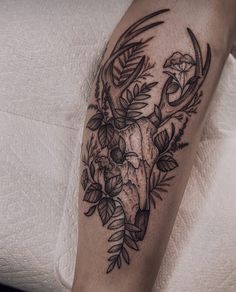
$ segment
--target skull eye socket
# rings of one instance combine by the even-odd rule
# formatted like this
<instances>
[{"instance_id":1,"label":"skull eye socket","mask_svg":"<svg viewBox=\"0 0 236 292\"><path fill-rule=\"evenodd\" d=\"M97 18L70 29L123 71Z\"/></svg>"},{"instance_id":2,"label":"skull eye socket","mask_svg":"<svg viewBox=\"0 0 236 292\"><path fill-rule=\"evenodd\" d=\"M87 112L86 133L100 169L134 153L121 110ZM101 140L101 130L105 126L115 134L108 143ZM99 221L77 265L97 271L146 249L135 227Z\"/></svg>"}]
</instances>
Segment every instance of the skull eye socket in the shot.
<instances>
[{"instance_id":1,"label":"skull eye socket","mask_svg":"<svg viewBox=\"0 0 236 292\"><path fill-rule=\"evenodd\" d=\"M112 149L110 153L110 156L114 162L118 164L122 164L123 163L125 159L124 160L124 155L125 153L121 151L122 150L118 147L117 147L113 149Z\"/></svg>"}]
</instances>

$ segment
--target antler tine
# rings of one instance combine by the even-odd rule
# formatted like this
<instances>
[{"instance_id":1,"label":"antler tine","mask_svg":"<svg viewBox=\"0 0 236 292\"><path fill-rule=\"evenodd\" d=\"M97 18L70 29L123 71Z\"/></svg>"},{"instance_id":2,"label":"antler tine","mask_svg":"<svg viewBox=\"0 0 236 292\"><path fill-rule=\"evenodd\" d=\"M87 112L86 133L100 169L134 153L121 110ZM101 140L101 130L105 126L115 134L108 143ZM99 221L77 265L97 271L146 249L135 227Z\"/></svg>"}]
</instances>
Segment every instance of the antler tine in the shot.
<instances>
[{"instance_id":1,"label":"antler tine","mask_svg":"<svg viewBox=\"0 0 236 292\"><path fill-rule=\"evenodd\" d=\"M137 21L126 30L125 31L120 37L117 42L113 50L113 52L114 52L120 48L121 46L125 44L139 34L153 27L162 23L164 22L155 22L155 24L151 27L145 26L147 27L140 28L138 33L135 33L134 29L135 30L139 26L150 19L154 17L169 11L169 9L162 9L162 10L155 12L152 13L142 18ZM127 36L129 36L132 35L131 37L127 38ZM141 31L140 29L142 29L142 31Z\"/></svg>"},{"instance_id":2,"label":"antler tine","mask_svg":"<svg viewBox=\"0 0 236 292\"><path fill-rule=\"evenodd\" d=\"M207 44L207 50L206 59L203 69L203 75L206 77L207 74L210 66L211 60L211 51L210 46L211 45Z\"/></svg>"},{"instance_id":3,"label":"antler tine","mask_svg":"<svg viewBox=\"0 0 236 292\"><path fill-rule=\"evenodd\" d=\"M160 25L164 23L164 21L158 21L160 22L155 22L150 24L138 29L129 35L125 40L124 44L128 42L143 32L148 30L152 28Z\"/></svg>"},{"instance_id":4,"label":"antler tine","mask_svg":"<svg viewBox=\"0 0 236 292\"><path fill-rule=\"evenodd\" d=\"M201 77L203 73L202 68L203 64L201 50L198 42L194 34L190 28L187 28L187 30L190 36L193 46L195 53L196 64L196 68L195 72L196 76Z\"/></svg>"}]
</instances>

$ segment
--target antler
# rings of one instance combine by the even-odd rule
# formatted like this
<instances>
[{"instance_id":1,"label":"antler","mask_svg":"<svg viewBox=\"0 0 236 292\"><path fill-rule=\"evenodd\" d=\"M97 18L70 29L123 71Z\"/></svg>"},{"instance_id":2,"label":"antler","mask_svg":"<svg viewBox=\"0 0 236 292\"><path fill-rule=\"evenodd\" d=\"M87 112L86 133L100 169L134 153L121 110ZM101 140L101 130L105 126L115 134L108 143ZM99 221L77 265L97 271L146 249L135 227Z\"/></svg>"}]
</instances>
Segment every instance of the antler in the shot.
<instances>
[{"instance_id":1,"label":"antler","mask_svg":"<svg viewBox=\"0 0 236 292\"><path fill-rule=\"evenodd\" d=\"M211 52L209 44L207 44L207 50L206 59L204 65L203 64L201 49L197 40L191 29L187 28L189 34L192 42L195 54L195 59L196 63L195 72L193 82L189 84L188 88L177 100L173 101L169 101L169 95L167 91L169 86L173 81L174 77L170 76L167 80L163 88L161 98L159 105L159 108L161 112L161 121L162 123L176 112L181 111L184 107L188 105L197 93L204 81L208 72L211 60ZM149 117L153 123L160 122L160 117L156 115L155 110Z\"/></svg>"},{"instance_id":2,"label":"antler","mask_svg":"<svg viewBox=\"0 0 236 292\"><path fill-rule=\"evenodd\" d=\"M112 113L114 118L119 117L116 111L117 108L119 108L119 98L123 93L132 83L139 75L144 65L145 57L142 50L146 45L147 42L151 40L151 38L145 41L141 40L137 42L129 42L139 35L148 30L154 27L161 25L164 21L155 22L147 24L143 26L142 25L154 17L169 11L169 9L164 9L148 15L142 18L129 27L120 37L117 42L110 56L104 65L101 71L101 78ZM130 50L136 51L136 55L139 55L134 58L133 63L132 69L129 69L122 73L127 77L121 82L115 83L115 77L114 70L119 71L114 64L117 60L121 63L122 62L119 58L125 54L128 54Z\"/></svg>"},{"instance_id":3,"label":"antler","mask_svg":"<svg viewBox=\"0 0 236 292\"><path fill-rule=\"evenodd\" d=\"M150 14L142 18L129 27L120 37L117 42L113 50L113 52L117 51L118 49L134 38L138 35L149 29L150 29L163 23L163 21L159 22L155 22L140 28L138 28L139 26L147 21L152 18L159 15L169 11L169 9L163 9L158 11L157 11Z\"/></svg>"}]
</instances>

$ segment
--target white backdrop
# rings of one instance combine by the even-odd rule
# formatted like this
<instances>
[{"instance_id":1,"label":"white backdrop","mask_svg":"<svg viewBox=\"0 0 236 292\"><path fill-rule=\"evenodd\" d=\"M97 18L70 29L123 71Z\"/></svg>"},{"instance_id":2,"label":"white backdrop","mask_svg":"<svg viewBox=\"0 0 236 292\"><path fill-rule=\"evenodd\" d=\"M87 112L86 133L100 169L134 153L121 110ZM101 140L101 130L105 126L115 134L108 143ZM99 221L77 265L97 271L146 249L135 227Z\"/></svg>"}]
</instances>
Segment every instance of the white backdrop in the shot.
<instances>
[{"instance_id":1,"label":"white backdrop","mask_svg":"<svg viewBox=\"0 0 236 292\"><path fill-rule=\"evenodd\" d=\"M0 0L0 225L0 282L16 286L30 292L54 291L58 292L69 291L73 276L77 237L78 165L83 121L85 113L86 101L97 64L106 40L130 3L130 0ZM236 61L231 55L228 60L210 112L189 183L176 222L155 288L155 292L201 291L230 292L236 291L236 230L235 163L236 135L234 126L236 122Z\"/></svg>"}]
</instances>

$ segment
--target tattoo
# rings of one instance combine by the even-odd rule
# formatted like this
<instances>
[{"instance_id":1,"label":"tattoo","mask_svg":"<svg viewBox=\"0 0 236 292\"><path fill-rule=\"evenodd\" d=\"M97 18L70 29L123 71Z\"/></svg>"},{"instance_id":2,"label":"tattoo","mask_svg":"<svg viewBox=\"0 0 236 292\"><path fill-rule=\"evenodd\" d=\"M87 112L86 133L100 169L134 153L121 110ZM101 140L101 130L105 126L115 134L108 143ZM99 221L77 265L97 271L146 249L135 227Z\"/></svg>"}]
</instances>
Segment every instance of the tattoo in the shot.
<instances>
[{"instance_id":1,"label":"tattoo","mask_svg":"<svg viewBox=\"0 0 236 292\"><path fill-rule=\"evenodd\" d=\"M185 129L191 116L196 113L202 97L201 87L205 79L209 69L211 58L211 50L208 44L204 63L199 44L193 32L187 27L187 31L192 43L195 55L194 57L187 53L175 52L165 61L163 67L166 80L162 89L159 104L155 105L153 111L147 116L143 111L151 97L153 88L159 84L153 80L152 70L155 65L145 53L145 49L154 37L143 38L145 32L163 24L163 21L154 21L156 17L170 10L166 9L150 14L142 18L129 27L120 37L107 60L102 65L97 77L95 95L95 102L88 107L95 112L86 124L91 133L90 139L87 143L83 158L84 167L81 178L81 183L84 190L83 200L91 204L85 215L92 216L96 211L103 225L109 230L108 264L107 273L111 272L115 267L121 268L122 264L130 264L130 250L139 251L139 242L144 239L148 224L150 211L156 208L156 204L162 201L174 176L173 172L179 165L175 158L175 152L187 147L188 143L182 141Z\"/></svg>"}]
</instances>

